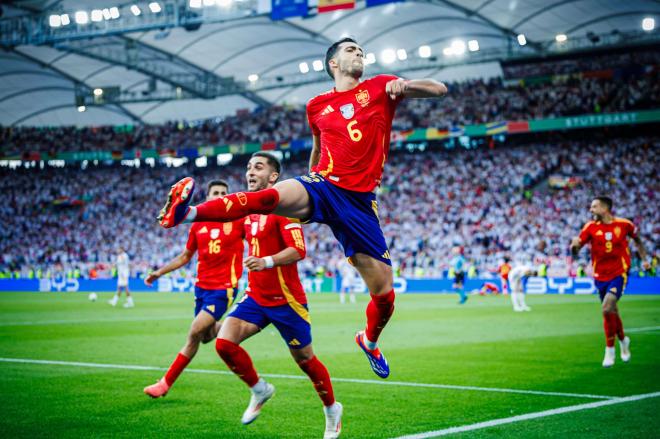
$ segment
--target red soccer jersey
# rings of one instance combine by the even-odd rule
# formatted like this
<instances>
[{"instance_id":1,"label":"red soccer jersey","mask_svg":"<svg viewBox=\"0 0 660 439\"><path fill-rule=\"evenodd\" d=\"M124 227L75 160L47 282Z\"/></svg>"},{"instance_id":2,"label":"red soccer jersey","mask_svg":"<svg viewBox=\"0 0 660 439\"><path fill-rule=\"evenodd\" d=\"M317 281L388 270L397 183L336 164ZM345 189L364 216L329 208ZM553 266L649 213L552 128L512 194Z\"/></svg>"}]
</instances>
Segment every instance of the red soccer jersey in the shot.
<instances>
[{"instance_id":1,"label":"red soccer jersey","mask_svg":"<svg viewBox=\"0 0 660 439\"><path fill-rule=\"evenodd\" d=\"M498 272L501 276L502 278L506 280L508 279L508 275L511 270L511 265L507 263L502 263L498 268Z\"/></svg>"},{"instance_id":2,"label":"red soccer jersey","mask_svg":"<svg viewBox=\"0 0 660 439\"><path fill-rule=\"evenodd\" d=\"M242 273L242 269L244 245L243 243L244 231L243 225L244 219L226 223L210 222L196 222L191 226L186 247L189 251L198 253L197 275L196 284L200 288L212 290L219 289L236 288Z\"/></svg>"},{"instance_id":3,"label":"red soccer jersey","mask_svg":"<svg viewBox=\"0 0 660 439\"><path fill-rule=\"evenodd\" d=\"M605 224L599 221L590 221L583 228L579 236L580 241L583 245L587 243L591 243L591 250L594 278L599 281L607 281L619 276L627 272L629 268L630 260L630 253L628 243L628 237L637 238L637 230L634 224L629 220L622 218L615 218L611 223Z\"/></svg>"},{"instance_id":4,"label":"red soccer jersey","mask_svg":"<svg viewBox=\"0 0 660 439\"><path fill-rule=\"evenodd\" d=\"M369 192L380 184L384 167L389 151L391 127L396 107L402 98L391 99L385 90L386 83L399 78L389 75L379 75L362 82L352 90L339 92L334 89L310 100L307 105L307 116L313 134L320 137L320 161L312 170L322 175L336 185L345 189L361 192Z\"/></svg>"},{"instance_id":5,"label":"red soccer jersey","mask_svg":"<svg viewBox=\"0 0 660 439\"><path fill-rule=\"evenodd\" d=\"M304 259L306 252L304 237L301 225L281 216L252 214L245 219L245 234L249 247L249 255L261 258L274 255L289 247L295 248ZM295 309L307 303L305 293L298 275L297 263L257 271L249 272L246 293L260 305L268 307L289 304Z\"/></svg>"}]
</instances>

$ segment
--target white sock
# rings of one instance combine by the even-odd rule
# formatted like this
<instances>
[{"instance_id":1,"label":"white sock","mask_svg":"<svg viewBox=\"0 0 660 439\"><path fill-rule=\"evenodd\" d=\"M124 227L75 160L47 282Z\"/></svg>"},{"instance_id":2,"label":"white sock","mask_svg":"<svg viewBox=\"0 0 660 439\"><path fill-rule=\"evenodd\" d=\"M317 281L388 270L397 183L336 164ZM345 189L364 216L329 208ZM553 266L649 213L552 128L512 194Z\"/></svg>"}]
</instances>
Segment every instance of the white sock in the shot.
<instances>
[{"instance_id":1,"label":"white sock","mask_svg":"<svg viewBox=\"0 0 660 439\"><path fill-rule=\"evenodd\" d=\"M337 402L335 401L332 405L328 406L324 406L324 413L328 413L335 412L338 408Z\"/></svg>"},{"instance_id":2,"label":"white sock","mask_svg":"<svg viewBox=\"0 0 660 439\"><path fill-rule=\"evenodd\" d=\"M519 308L517 301L516 293L511 292L509 295L510 295L510 297L513 307L514 310L518 310Z\"/></svg>"},{"instance_id":3,"label":"white sock","mask_svg":"<svg viewBox=\"0 0 660 439\"><path fill-rule=\"evenodd\" d=\"M186 216L183 220L182 223L189 223L193 222L196 216L197 212L197 210L195 206L190 206L188 212Z\"/></svg>"},{"instance_id":4,"label":"white sock","mask_svg":"<svg viewBox=\"0 0 660 439\"><path fill-rule=\"evenodd\" d=\"M522 308L527 308L527 306L525 302L525 294L523 293L518 293L519 297L519 303Z\"/></svg>"},{"instance_id":5,"label":"white sock","mask_svg":"<svg viewBox=\"0 0 660 439\"><path fill-rule=\"evenodd\" d=\"M261 378L259 378L259 380L251 389L253 393L261 393L265 391L266 389L266 381Z\"/></svg>"},{"instance_id":6,"label":"white sock","mask_svg":"<svg viewBox=\"0 0 660 439\"><path fill-rule=\"evenodd\" d=\"M129 296L127 299L127 303L132 304L133 304L133 300L132 296Z\"/></svg>"},{"instance_id":7,"label":"white sock","mask_svg":"<svg viewBox=\"0 0 660 439\"><path fill-rule=\"evenodd\" d=\"M376 349L377 345L377 342L373 342L369 341L367 337L365 332L363 335L363 342L365 345L369 350L373 350Z\"/></svg>"},{"instance_id":8,"label":"white sock","mask_svg":"<svg viewBox=\"0 0 660 439\"><path fill-rule=\"evenodd\" d=\"M345 298L346 294L344 292L340 292L340 303L343 304L345 303Z\"/></svg>"},{"instance_id":9,"label":"white sock","mask_svg":"<svg viewBox=\"0 0 660 439\"><path fill-rule=\"evenodd\" d=\"M350 302L352 303L356 303L356 297L354 293L352 293L348 296L350 297Z\"/></svg>"}]
</instances>

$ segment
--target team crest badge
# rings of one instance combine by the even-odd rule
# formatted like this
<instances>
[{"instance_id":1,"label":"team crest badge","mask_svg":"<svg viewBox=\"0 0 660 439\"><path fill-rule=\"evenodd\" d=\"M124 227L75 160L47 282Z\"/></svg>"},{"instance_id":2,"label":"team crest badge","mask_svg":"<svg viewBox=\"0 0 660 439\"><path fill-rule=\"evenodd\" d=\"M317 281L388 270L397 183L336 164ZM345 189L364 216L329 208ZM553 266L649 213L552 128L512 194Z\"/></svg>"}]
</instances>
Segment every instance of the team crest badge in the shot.
<instances>
[{"instance_id":1,"label":"team crest badge","mask_svg":"<svg viewBox=\"0 0 660 439\"><path fill-rule=\"evenodd\" d=\"M223 223L223 232L225 235L229 235L232 232L233 228L233 224L230 222L226 223Z\"/></svg>"},{"instance_id":2,"label":"team crest badge","mask_svg":"<svg viewBox=\"0 0 660 439\"><path fill-rule=\"evenodd\" d=\"M210 238L212 239L216 239L219 237L220 233L220 229L211 229L210 234Z\"/></svg>"},{"instance_id":3,"label":"team crest badge","mask_svg":"<svg viewBox=\"0 0 660 439\"><path fill-rule=\"evenodd\" d=\"M605 238L607 241L611 241L612 239L612 232L606 232L605 234Z\"/></svg>"},{"instance_id":4,"label":"team crest badge","mask_svg":"<svg viewBox=\"0 0 660 439\"><path fill-rule=\"evenodd\" d=\"M354 108L353 104L347 104L340 107L340 111L342 115L345 119L351 119L354 115Z\"/></svg>"},{"instance_id":5,"label":"team crest badge","mask_svg":"<svg viewBox=\"0 0 660 439\"><path fill-rule=\"evenodd\" d=\"M239 192L236 194L239 202L242 206L245 206L247 203L247 197L244 192Z\"/></svg>"},{"instance_id":6,"label":"team crest badge","mask_svg":"<svg viewBox=\"0 0 660 439\"><path fill-rule=\"evenodd\" d=\"M370 99L369 94L367 90L360 90L359 92L355 94L356 99L359 104L363 107L364 107L368 104Z\"/></svg>"},{"instance_id":7,"label":"team crest badge","mask_svg":"<svg viewBox=\"0 0 660 439\"><path fill-rule=\"evenodd\" d=\"M615 234L617 238L621 235L621 231L620 227L616 226L614 230L614 234Z\"/></svg>"}]
</instances>

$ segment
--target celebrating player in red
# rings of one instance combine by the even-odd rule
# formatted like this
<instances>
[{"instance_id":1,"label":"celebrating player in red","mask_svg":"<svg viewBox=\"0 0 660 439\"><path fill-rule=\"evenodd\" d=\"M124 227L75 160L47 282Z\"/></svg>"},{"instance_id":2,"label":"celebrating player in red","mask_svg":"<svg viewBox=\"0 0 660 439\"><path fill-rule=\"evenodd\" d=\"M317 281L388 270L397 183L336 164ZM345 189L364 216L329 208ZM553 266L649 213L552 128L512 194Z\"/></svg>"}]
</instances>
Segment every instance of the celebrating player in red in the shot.
<instances>
[{"instance_id":1,"label":"celebrating player in red","mask_svg":"<svg viewBox=\"0 0 660 439\"><path fill-rule=\"evenodd\" d=\"M274 395L274 387L259 377L247 352L239 346L245 340L272 323L286 342L292 356L302 370L308 375L324 405L326 420L325 439L338 438L341 428L342 405L335 401L332 385L327 369L315 355L311 343L311 328L306 296L298 276L297 262L306 256L306 248L301 225L281 216L252 214L245 219L245 232L249 245L249 255L244 262L249 271L246 295L229 314L216 340L216 350L225 363L250 387L252 393L250 402L242 418L243 424L249 424L257 418L264 403ZM256 191L272 187L279 177L281 170L279 160L267 153L255 153L249 161L246 174L249 191Z\"/></svg>"},{"instance_id":2,"label":"celebrating player in red","mask_svg":"<svg viewBox=\"0 0 660 439\"><path fill-rule=\"evenodd\" d=\"M572 254L576 257L579 251L585 244L590 243L595 284L601 299L606 341L606 349L602 367L610 367L614 365L615 359L615 336L619 338L621 359L625 362L630 361L630 339L625 335L622 322L618 312L617 303L623 294L627 283L627 273L629 268L630 254L628 243L628 236L634 240L641 258L646 261L646 253L635 226L630 220L614 217L612 213L613 200L607 197L597 197L591 202L590 211L593 219L584 226L579 236L574 238L571 243ZM644 268L648 270L648 261L644 263Z\"/></svg>"},{"instance_id":3,"label":"celebrating player in red","mask_svg":"<svg viewBox=\"0 0 660 439\"><path fill-rule=\"evenodd\" d=\"M159 216L162 227L172 227L182 222L203 221L231 221L249 214L274 214L309 222L327 223L364 280L371 294L371 300L367 307L367 322L365 330L356 333L356 342L365 353L375 374L385 379L389 374L389 365L377 345L378 338L394 310L393 276L389 251L379 223L377 202L375 192L380 183L388 155L392 121L397 106L403 98L427 98L443 96L448 91L444 85L432 79L408 80L389 75L380 75L361 81L364 68L364 51L353 39L345 38L333 44L326 52L325 67L335 84L333 89L310 100L307 106L307 116L314 136L310 162L310 174L281 182L272 188L250 193L238 193L190 208L188 193L195 185L191 178L184 179L171 188L167 203Z\"/></svg>"},{"instance_id":4,"label":"celebrating player in red","mask_svg":"<svg viewBox=\"0 0 660 439\"><path fill-rule=\"evenodd\" d=\"M187 264L196 252L198 253L197 277L195 285L195 315L186 342L167 372L158 382L145 388L143 392L154 398L165 396L178 377L195 355L199 347L200 342L207 343L215 339L220 327L220 320L233 300L238 281L242 274L242 263L244 247L243 242L244 232L243 219L232 222L224 223L210 222L193 224L190 229L187 245L181 254L161 268L149 274L145 281L149 287L160 277ZM207 200L213 200L228 194L228 184L221 180L212 180L207 187Z\"/></svg>"}]
</instances>

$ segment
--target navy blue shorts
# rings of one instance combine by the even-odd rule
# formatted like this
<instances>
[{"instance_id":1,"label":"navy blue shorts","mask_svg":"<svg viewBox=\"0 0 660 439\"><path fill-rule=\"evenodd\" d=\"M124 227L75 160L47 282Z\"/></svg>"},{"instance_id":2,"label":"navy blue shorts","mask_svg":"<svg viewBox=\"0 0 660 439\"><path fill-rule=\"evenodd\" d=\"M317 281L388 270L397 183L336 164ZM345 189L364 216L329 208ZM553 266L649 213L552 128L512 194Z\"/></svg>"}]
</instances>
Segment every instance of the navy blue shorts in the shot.
<instances>
[{"instance_id":1,"label":"navy blue shorts","mask_svg":"<svg viewBox=\"0 0 660 439\"><path fill-rule=\"evenodd\" d=\"M203 310L212 315L216 321L220 320L231 304L234 298L234 289L208 290L195 286L195 310L194 315L196 316Z\"/></svg>"},{"instance_id":2,"label":"navy blue shorts","mask_svg":"<svg viewBox=\"0 0 660 439\"><path fill-rule=\"evenodd\" d=\"M357 192L344 189L333 184L315 172L296 178L306 189L310 197L312 205L312 215L303 222L313 222L327 224L343 248L346 257L350 257L357 253L366 254L391 266L390 254L379 222L377 201L374 192Z\"/></svg>"},{"instance_id":3,"label":"navy blue shorts","mask_svg":"<svg viewBox=\"0 0 660 439\"><path fill-rule=\"evenodd\" d=\"M307 346L312 342L311 331L311 325L309 317L307 305L297 305L301 308L296 310L293 306L288 304L279 306L269 307L261 306L253 299L246 294L228 315L228 317L232 317L255 324L262 330L271 323L274 325L290 349L299 349Z\"/></svg>"},{"instance_id":4,"label":"navy blue shorts","mask_svg":"<svg viewBox=\"0 0 660 439\"><path fill-rule=\"evenodd\" d=\"M601 302L604 300L605 295L609 293L614 294L617 298L618 301L624 293L627 283L627 275L624 274L608 281L601 281L595 280L595 286L599 294Z\"/></svg>"}]
</instances>

